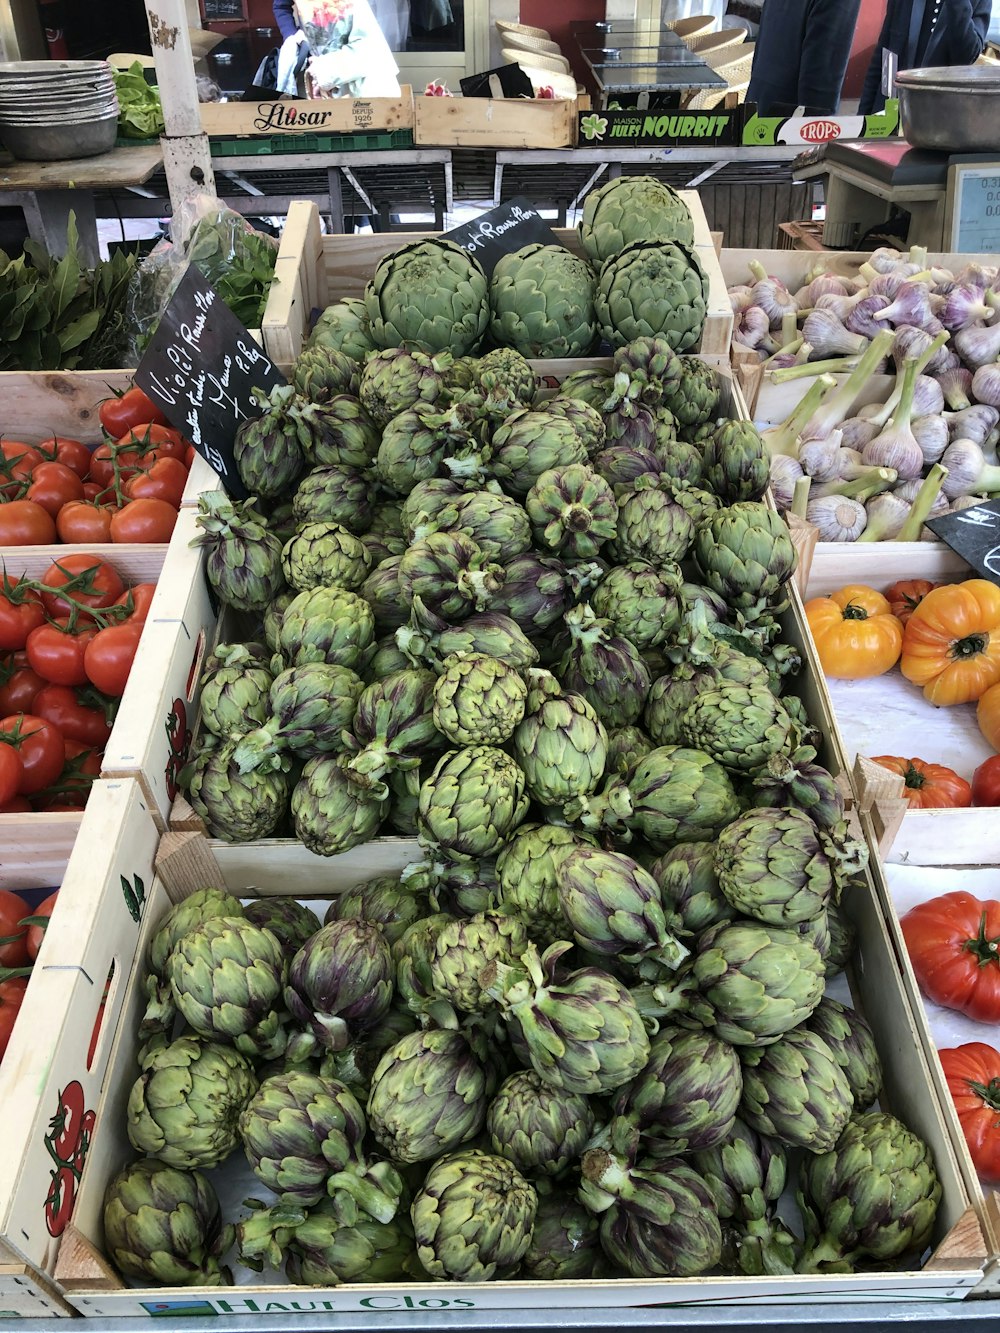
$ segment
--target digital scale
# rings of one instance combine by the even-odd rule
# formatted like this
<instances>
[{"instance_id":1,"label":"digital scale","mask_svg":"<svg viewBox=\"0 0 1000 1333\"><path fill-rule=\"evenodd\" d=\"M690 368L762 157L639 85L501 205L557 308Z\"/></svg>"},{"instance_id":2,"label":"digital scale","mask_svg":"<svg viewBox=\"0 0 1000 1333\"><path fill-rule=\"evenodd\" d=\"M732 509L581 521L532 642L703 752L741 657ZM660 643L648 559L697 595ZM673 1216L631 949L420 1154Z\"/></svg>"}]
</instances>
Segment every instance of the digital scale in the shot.
<instances>
[{"instance_id":1,"label":"digital scale","mask_svg":"<svg viewBox=\"0 0 1000 1333\"><path fill-rule=\"evenodd\" d=\"M862 235L884 223L892 210L903 209L911 215L907 243L936 252L991 255L1000 253L1000 154L949 154L910 147L904 140L879 140L868 142L833 143L795 169L797 178L827 175L823 245L838 249L853 249Z\"/></svg>"}]
</instances>

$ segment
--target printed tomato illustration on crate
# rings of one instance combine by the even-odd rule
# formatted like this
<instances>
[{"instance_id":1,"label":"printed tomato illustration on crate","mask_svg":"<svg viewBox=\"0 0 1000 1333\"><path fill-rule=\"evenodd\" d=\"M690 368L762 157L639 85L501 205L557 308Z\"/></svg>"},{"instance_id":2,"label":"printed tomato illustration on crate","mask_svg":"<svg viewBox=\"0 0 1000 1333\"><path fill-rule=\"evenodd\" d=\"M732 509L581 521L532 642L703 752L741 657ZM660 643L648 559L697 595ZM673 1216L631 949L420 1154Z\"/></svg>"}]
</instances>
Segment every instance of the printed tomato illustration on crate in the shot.
<instances>
[{"instance_id":1,"label":"printed tomato illustration on crate","mask_svg":"<svg viewBox=\"0 0 1000 1333\"><path fill-rule=\"evenodd\" d=\"M174 700L165 725L170 751L165 772L168 796L172 801L179 789L179 776L193 735L187 724L187 710L183 699L178 697Z\"/></svg>"},{"instance_id":2,"label":"printed tomato illustration on crate","mask_svg":"<svg viewBox=\"0 0 1000 1333\"><path fill-rule=\"evenodd\" d=\"M96 1115L93 1110L86 1108L84 1091L79 1081L73 1080L60 1092L57 1108L49 1123L44 1142L54 1165L50 1174L50 1184L44 1203L44 1213L47 1230L54 1237L61 1235L73 1211L77 1189L91 1141Z\"/></svg>"}]
</instances>

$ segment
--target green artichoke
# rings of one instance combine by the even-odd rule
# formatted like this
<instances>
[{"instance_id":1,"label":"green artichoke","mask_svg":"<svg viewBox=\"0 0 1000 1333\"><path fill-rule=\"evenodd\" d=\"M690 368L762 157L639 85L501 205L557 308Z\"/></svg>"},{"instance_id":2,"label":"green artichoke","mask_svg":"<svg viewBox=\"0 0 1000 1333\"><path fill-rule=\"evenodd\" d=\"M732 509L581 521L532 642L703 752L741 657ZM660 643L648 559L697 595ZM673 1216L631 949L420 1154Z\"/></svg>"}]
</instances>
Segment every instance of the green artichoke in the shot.
<instances>
[{"instance_id":1,"label":"green artichoke","mask_svg":"<svg viewBox=\"0 0 1000 1333\"><path fill-rule=\"evenodd\" d=\"M706 486L726 504L742 501L757 501L762 499L769 484L769 451L758 430L751 422L727 421L718 424L704 446L704 474Z\"/></svg>"},{"instance_id":2,"label":"green artichoke","mask_svg":"<svg viewBox=\"0 0 1000 1333\"><path fill-rule=\"evenodd\" d=\"M388 797L379 795L378 789L363 789L350 779L346 766L346 756L328 757L320 755L307 761L292 793L290 807L296 835L312 852L324 856L332 856L368 840L376 834L385 813Z\"/></svg>"},{"instance_id":3,"label":"green artichoke","mask_svg":"<svg viewBox=\"0 0 1000 1333\"><path fill-rule=\"evenodd\" d=\"M873 1033L868 1023L856 1010L829 997L823 997L805 1025L826 1042L846 1075L853 1096L855 1112L866 1111L878 1097L882 1084L882 1069Z\"/></svg>"},{"instance_id":4,"label":"green artichoke","mask_svg":"<svg viewBox=\"0 0 1000 1333\"><path fill-rule=\"evenodd\" d=\"M283 769L288 763L277 758L275 768L242 773L234 756L243 738L234 737L205 755L203 761L194 766L188 787L188 796L193 809L204 821L212 836L232 842L249 842L272 836L288 809L289 785Z\"/></svg>"},{"instance_id":5,"label":"green artichoke","mask_svg":"<svg viewBox=\"0 0 1000 1333\"><path fill-rule=\"evenodd\" d=\"M601 268L595 292L595 312L600 333L614 347L620 347L639 337L664 337L675 352L698 348L707 313L709 281L695 249L680 242L649 240L631 242L619 253L606 259Z\"/></svg>"},{"instance_id":6,"label":"green artichoke","mask_svg":"<svg viewBox=\"0 0 1000 1333\"><path fill-rule=\"evenodd\" d=\"M419 402L433 404L443 397L445 389L444 372L451 363L451 353L445 352L431 357L424 352L391 344L367 357L361 375L358 397L376 425L382 428L393 418Z\"/></svg>"},{"instance_id":7,"label":"green artichoke","mask_svg":"<svg viewBox=\"0 0 1000 1333\"><path fill-rule=\"evenodd\" d=\"M714 866L715 848L712 842L687 842L672 848L654 861L648 868L659 886L665 915L670 928L696 935L733 915L733 910L720 888Z\"/></svg>"},{"instance_id":8,"label":"green artichoke","mask_svg":"<svg viewBox=\"0 0 1000 1333\"><path fill-rule=\"evenodd\" d=\"M490 335L497 344L513 348L530 358L560 358L588 356L597 336L592 302L596 276L587 262L558 245L530 244L512 253L502 255L494 267L490 280L489 295L491 310Z\"/></svg>"},{"instance_id":9,"label":"green artichoke","mask_svg":"<svg viewBox=\"0 0 1000 1333\"><path fill-rule=\"evenodd\" d=\"M400 560L399 571L400 588L403 598L411 602L418 596L430 611L448 620L457 620L488 607L504 582L504 570L473 540L457 532L438 532L411 544Z\"/></svg>"},{"instance_id":10,"label":"green artichoke","mask_svg":"<svg viewBox=\"0 0 1000 1333\"><path fill-rule=\"evenodd\" d=\"M461 404L456 405L417 403L391 419L383 430L375 461L377 477L388 490L407 497L416 486L424 482L454 475L466 484L476 484L484 475L485 452L477 422L471 410Z\"/></svg>"},{"instance_id":11,"label":"green artichoke","mask_svg":"<svg viewBox=\"0 0 1000 1333\"><path fill-rule=\"evenodd\" d=\"M237 1123L241 1112L258 1087L250 1062L230 1047L184 1035L166 1046L152 1051L139 1062L142 1072L131 1089L126 1110L128 1136L133 1146L176 1168L211 1168L225 1159L238 1144Z\"/></svg>"},{"instance_id":12,"label":"green artichoke","mask_svg":"<svg viewBox=\"0 0 1000 1333\"><path fill-rule=\"evenodd\" d=\"M739 1116L758 1133L772 1136L790 1147L801 1147L812 1153L826 1153L835 1146L852 1113L853 1099L846 1076L827 1043L803 1026L787 1032L771 1045L742 1048L744 1087Z\"/></svg>"},{"instance_id":13,"label":"green artichoke","mask_svg":"<svg viewBox=\"0 0 1000 1333\"><path fill-rule=\"evenodd\" d=\"M825 972L829 978L843 971L854 950L856 934L855 927L842 908L829 901L826 911L830 942L824 962Z\"/></svg>"},{"instance_id":14,"label":"green artichoke","mask_svg":"<svg viewBox=\"0 0 1000 1333\"><path fill-rule=\"evenodd\" d=\"M365 687L360 677L347 667L316 662L283 670L273 681L270 691L268 716L264 724L241 738L233 753L234 762L242 773L267 765L276 757L288 751L304 758L344 749L343 732L350 728Z\"/></svg>"},{"instance_id":15,"label":"green artichoke","mask_svg":"<svg viewBox=\"0 0 1000 1333\"><path fill-rule=\"evenodd\" d=\"M712 366L694 356L679 357L680 371L679 379L665 388L663 403L683 428L693 429L710 420L716 415L720 400L720 378Z\"/></svg>"},{"instance_id":16,"label":"green artichoke","mask_svg":"<svg viewBox=\"0 0 1000 1333\"><path fill-rule=\"evenodd\" d=\"M334 522L316 522L303 525L282 549L282 568L289 587L298 592L319 588L342 588L354 592L365 582L371 570L371 558L363 543L344 527Z\"/></svg>"},{"instance_id":17,"label":"green artichoke","mask_svg":"<svg viewBox=\"0 0 1000 1333\"><path fill-rule=\"evenodd\" d=\"M763 807L747 811L722 830L717 842L715 866L722 892L737 912L775 926L792 925L812 920L825 909L834 889L833 874L814 825L802 811Z\"/></svg>"},{"instance_id":18,"label":"green artichoke","mask_svg":"<svg viewBox=\"0 0 1000 1333\"><path fill-rule=\"evenodd\" d=\"M537 1207L537 1192L508 1160L473 1149L449 1154L433 1164L412 1204L411 1213L419 1261L430 1277L473 1282L506 1277L515 1273L529 1246Z\"/></svg>"},{"instance_id":19,"label":"green artichoke","mask_svg":"<svg viewBox=\"0 0 1000 1333\"><path fill-rule=\"evenodd\" d=\"M347 1282L387 1283L419 1275L412 1228L408 1216L398 1215L388 1223L361 1216L353 1226L344 1226L332 1201L321 1201L294 1230L286 1260L286 1276L295 1285L328 1287Z\"/></svg>"},{"instance_id":20,"label":"green artichoke","mask_svg":"<svg viewBox=\"0 0 1000 1333\"><path fill-rule=\"evenodd\" d=\"M479 262L457 244L442 238L430 238L408 243L380 259L363 295L371 337L377 347L417 349L430 355L447 350L460 357L475 350L489 323L488 281Z\"/></svg>"},{"instance_id":21,"label":"green artichoke","mask_svg":"<svg viewBox=\"0 0 1000 1333\"><path fill-rule=\"evenodd\" d=\"M200 706L202 723L212 733L225 737L245 733L248 724L262 724L268 715L268 698L273 679L271 672L265 667L239 661L214 670L207 679L204 675Z\"/></svg>"},{"instance_id":22,"label":"green artichoke","mask_svg":"<svg viewBox=\"0 0 1000 1333\"><path fill-rule=\"evenodd\" d=\"M593 1132L595 1121L593 1108L585 1096L558 1091L549 1085L535 1072L520 1070L509 1076L499 1088L487 1112L485 1127L494 1152L510 1161L525 1177L560 1175L581 1156Z\"/></svg>"},{"instance_id":23,"label":"green artichoke","mask_svg":"<svg viewBox=\"0 0 1000 1333\"><path fill-rule=\"evenodd\" d=\"M629 490L619 494L618 524L614 551L620 561L641 560L660 566L670 566L685 557L694 539L695 524L684 507L678 502L674 483L662 480L658 474L646 473L636 479Z\"/></svg>"},{"instance_id":24,"label":"green artichoke","mask_svg":"<svg viewBox=\"0 0 1000 1333\"><path fill-rule=\"evenodd\" d=\"M590 403L563 393L561 389L552 397L536 404L536 409L544 416L560 418L572 426L583 445L589 458L593 458L603 447L607 438L607 430L602 412Z\"/></svg>"},{"instance_id":25,"label":"green artichoke","mask_svg":"<svg viewBox=\"0 0 1000 1333\"><path fill-rule=\"evenodd\" d=\"M481 653L450 655L442 663L442 671L433 688L433 720L436 728L452 745L503 745L513 734L524 715L529 690L518 671L497 658Z\"/></svg>"},{"instance_id":26,"label":"green artichoke","mask_svg":"<svg viewBox=\"0 0 1000 1333\"><path fill-rule=\"evenodd\" d=\"M784 584L791 578L796 566L796 551L781 515L759 502L744 501L719 510L698 527L693 546L694 559L706 583L749 620L760 617L765 611L781 609Z\"/></svg>"},{"instance_id":27,"label":"green artichoke","mask_svg":"<svg viewBox=\"0 0 1000 1333\"><path fill-rule=\"evenodd\" d=\"M435 954L437 938L443 928L454 919L450 914L439 911L412 923L392 945L392 957L395 970L395 982L399 1001L413 1014L424 1017L435 997L432 987L430 967Z\"/></svg>"},{"instance_id":28,"label":"green artichoke","mask_svg":"<svg viewBox=\"0 0 1000 1333\"><path fill-rule=\"evenodd\" d=\"M298 527L313 523L335 522L357 536L365 535L371 524L375 510L370 481L364 471L357 468L341 465L327 465L314 468L301 479L292 500L292 516Z\"/></svg>"},{"instance_id":29,"label":"green artichoke","mask_svg":"<svg viewBox=\"0 0 1000 1333\"><path fill-rule=\"evenodd\" d=\"M614 538L617 529L618 505L611 487L604 479L584 464L573 464L567 467L552 469L541 474L526 496L524 504L540 547L553 550L566 560L590 559L597 555L603 544Z\"/></svg>"},{"instance_id":30,"label":"green artichoke","mask_svg":"<svg viewBox=\"0 0 1000 1333\"><path fill-rule=\"evenodd\" d=\"M384 778L391 771L410 772L417 769L423 756L438 749L442 739L433 719L433 702L436 679L431 672L410 668L372 683L361 693L350 732L343 737L350 756L346 761L346 772L349 781L376 797L387 798L389 794Z\"/></svg>"},{"instance_id":31,"label":"green artichoke","mask_svg":"<svg viewBox=\"0 0 1000 1333\"><path fill-rule=\"evenodd\" d=\"M499 346L483 355L476 364L477 383L470 387L476 395L482 396L484 413L493 422L501 421L513 411L523 406L532 406L537 392L535 371L524 355L514 348Z\"/></svg>"},{"instance_id":32,"label":"green artichoke","mask_svg":"<svg viewBox=\"0 0 1000 1333\"><path fill-rule=\"evenodd\" d=\"M371 655L375 632L374 615L365 601L354 593L340 589L315 588L298 594L285 609L278 632L278 653L283 666L301 666L318 661L363 671Z\"/></svg>"},{"instance_id":33,"label":"green artichoke","mask_svg":"<svg viewBox=\"0 0 1000 1333\"><path fill-rule=\"evenodd\" d=\"M591 594L591 604L597 616L610 622L613 633L628 640L641 651L662 644L671 638L680 623L682 611L680 596L682 577L679 566L671 560L660 560L653 564L642 558L612 567Z\"/></svg>"},{"instance_id":34,"label":"green artichoke","mask_svg":"<svg viewBox=\"0 0 1000 1333\"><path fill-rule=\"evenodd\" d=\"M745 685L726 680L715 688L701 689L682 714L678 727L682 742L709 754L725 767L736 772L754 775L764 768L771 757L788 753L797 747L798 731L786 708L764 683L755 682Z\"/></svg>"},{"instance_id":35,"label":"green artichoke","mask_svg":"<svg viewBox=\"0 0 1000 1333\"><path fill-rule=\"evenodd\" d=\"M204 493L200 498L196 524L201 531L191 544L207 547L206 574L210 585L225 604L241 611L263 611L282 590L285 582L281 564L281 542L267 527L263 516L258 512L254 498L241 503L230 502L222 491Z\"/></svg>"},{"instance_id":36,"label":"green artichoke","mask_svg":"<svg viewBox=\"0 0 1000 1333\"><path fill-rule=\"evenodd\" d=\"M513 752L524 773L529 796L544 805L558 805L572 798L586 795L594 790L603 775L607 746L607 733L595 711L582 695L563 691L555 677L547 671L532 668L528 673L527 712L513 732Z\"/></svg>"},{"instance_id":37,"label":"green artichoke","mask_svg":"<svg viewBox=\"0 0 1000 1333\"><path fill-rule=\"evenodd\" d=\"M587 458L586 441L575 423L566 417L540 407L515 412L493 433L490 472L508 494L521 498L527 495L545 472L585 463Z\"/></svg>"},{"instance_id":38,"label":"green artichoke","mask_svg":"<svg viewBox=\"0 0 1000 1333\"><path fill-rule=\"evenodd\" d=\"M309 404L292 386L276 385L268 395L254 389L263 410L262 416L244 419L236 430L233 446L233 456L239 476L248 492L266 500L277 500L291 492L298 478L306 467L306 451L309 439Z\"/></svg>"},{"instance_id":39,"label":"green artichoke","mask_svg":"<svg viewBox=\"0 0 1000 1333\"><path fill-rule=\"evenodd\" d=\"M464 749L447 751L421 786L419 795L418 826L422 844L456 861L494 855L525 817L529 802L524 792L525 780L523 772L512 758L499 749L489 746L474 746Z\"/></svg>"},{"instance_id":40,"label":"green artichoke","mask_svg":"<svg viewBox=\"0 0 1000 1333\"><path fill-rule=\"evenodd\" d=\"M322 402L339 393L354 394L358 392L361 375L361 358L355 358L335 348L316 342L303 348L293 365L292 384L298 394L310 401Z\"/></svg>"},{"instance_id":41,"label":"green artichoke","mask_svg":"<svg viewBox=\"0 0 1000 1333\"><path fill-rule=\"evenodd\" d=\"M333 465L367 471L373 462L379 446L379 430L361 404L359 398L349 394L336 394L325 402L312 404L300 414L306 419L309 430L307 456L310 467Z\"/></svg>"},{"instance_id":42,"label":"green artichoke","mask_svg":"<svg viewBox=\"0 0 1000 1333\"><path fill-rule=\"evenodd\" d=\"M544 1281L561 1281L604 1276L604 1258L600 1245L600 1221L568 1191L555 1188L539 1194L531 1243L521 1264L520 1277Z\"/></svg>"},{"instance_id":43,"label":"green artichoke","mask_svg":"<svg viewBox=\"0 0 1000 1333\"><path fill-rule=\"evenodd\" d=\"M566 690L583 696L607 728L635 724L642 712L650 686L649 672L637 648L628 639L614 635L610 622L598 618L590 604L582 603L565 613L564 623L569 635L569 645L556 666L556 673Z\"/></svg>"},{"instance_id":44,"label":"green artichoke","mask_svg":"<svg viewBox=\"0 0 1000 1333\"><path fill-rule=\"evenodd\" d=\"M340 351L363 365L367 354L374 346L370 339L364 302L356 298L345 298L326 307L317 320L313 328L307 345L328 347Z\"/></svg>"},{"instance_id":45,"label":"green artichoke","mask_svg":"<svg viewBox=\"0 0 1000 1333\"><path fill-rule=\"evenodd\" d=\"M626 726L613 729L608 733L608 745L605 771L609 777L614 776L623 777L631 773L636 764L654 748L652 740L638 726Z\"/></svg>"},{"instance_id":46,"label":"green artichoke","mask_svg":"<svg viewBox=\"0 0 1000 1333\"><path fill-rule=\"evenodd\" d=\"M557 872L562 860L576 848L585 845L593 845L592 840L564 826L552 824L529 824L521 826L506 843L496 859L499 905L505 910L521 917L534 940L545 946L567 937L569 927L560 904Z\"/></svg>"},{"instance_id":47,"label":"green artichoke","mask_svg":"<svg viewBox=\"0 0 1000 1333\"><path fill-rule=\"evenodd\" d=\"M209 1180L198 1171L185 1172L153 1159L142 1159L123 1168L110 1181L104 1195L103 1217L105 1252L123 1276L170 1286L222 1286L232 1283L231 1274L218 1263L234 1241L233 1227L222 1225L219 1201Z\"/></svg>"},{"instance_id":48,"label":"green artichoke","mask_svg":"<svg viewBox=\"0 0 1000 1333\"><path fill-rule=\"evenodd\" d=\"M491 964L514 965L528 948L528 934L524 923L517 917L500 910L488 910L466 918L446 923L437 934L429 961L429 975L433 994L446 1001L457 1010L466 1014L480 1015L493 1006L493 1001L481 985L481 976Z\"/></svg>"},{"instance_id":49,"label":"green artichoke","mask_svg":"<svg viewBox=\"0 0 1000 1333\"><path fill-rule=\"evenodd\" d=\"M426 916L428 908L427 895L418 891L408 883L404 885L400 874L386 874L369 879L347 889L333 900L326 914L324 922L353 920L376 923L390 946L396 942L414 922Z\"/></svg>"},{"instance_id":50,"label":"green artichoke","mask_svg":"<svg viewBox=\"0 0 1000 1333\"><path fill-rule=\"evenodd\" d=\"M292 1019L310 1036L314 1045L329 1050L343 1049L350 1039L378 1023L391 1004L393 971L390 946L378 925L370 921L347 918L329 922L308 938L293 958L288 970L284 999Z\"/></svg>"},{"instance_id":51,"label":"green artichoke","mask_svg":"<svg viewBox=\"0 0 1000 1333\"><path fill-rule=\"evenodd\" d=\"M610 180L587 194L579 228L582 245L589 259L596 265L619 253L632 241L652 239L673 240L691 243L694 239L694 228L690 210L674 189L653 176L622 176Z\"/></svg>"},{"instance_id":52,"label":"green artichoke","mask_svg":"<svg viewBox=\"0 0 1000 1333\"><path fill-rule=\"evenodd\" d=\"M813 751L806 746L791 755L784 754L772 756L753 782L755 803L759 805L786 807L794 806L805 811L820 828L832 830L839 826L844 816L844 801L833 775L826 769L812 761Z\"/></svg>"},{"instance_id":53,"label":"green artichoke","mask_svg":"<svg viewBox=\"0 0 1000 1333\"><path fill-rule=\"evenodd\" d=\"M412 538L417 541L435 531L459 532L477 543L491 558L506 561L529 549L531 545L531 528L528 516L520 503L508 496L488 490L464 491L451 497L436 496L433 514L426 518L424 513L418 513L412 526Z\"/></svg>"}]
</instances>

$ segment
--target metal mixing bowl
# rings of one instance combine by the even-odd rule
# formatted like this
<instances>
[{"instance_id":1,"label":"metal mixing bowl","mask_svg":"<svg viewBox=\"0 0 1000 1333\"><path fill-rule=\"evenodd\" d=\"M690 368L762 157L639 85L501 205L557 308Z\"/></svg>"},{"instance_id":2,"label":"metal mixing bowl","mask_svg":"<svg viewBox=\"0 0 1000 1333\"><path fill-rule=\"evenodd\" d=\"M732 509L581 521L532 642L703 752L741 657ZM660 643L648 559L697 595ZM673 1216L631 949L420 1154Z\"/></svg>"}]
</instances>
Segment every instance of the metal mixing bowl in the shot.
<instances>
[{"instance_id":1,"label":"metal mixing bowl","mask_svg":"<svg viewBox=\"0 0 1000 1333\"><path fill-rule=\"evenodd\" d=\"M903 71L896 75L896 85L903 135L913 147L946 152L1000 152L1000 66L976 66L932 67Z\"/></svg>"},{"instance_id":2,"label":"metal mixing bowl","mask_svg":"<svg viewBox=\"0 0 1000 1333\"><path fill-rule=\"evenodd\" d=\"M90 157L109 151L114 147L117 135L117 116L113 115L104 119L57 125L52 124L21 126L0 123L0 137L15 158L30 161L55 161Z\"/></svg>"}]
</instances>

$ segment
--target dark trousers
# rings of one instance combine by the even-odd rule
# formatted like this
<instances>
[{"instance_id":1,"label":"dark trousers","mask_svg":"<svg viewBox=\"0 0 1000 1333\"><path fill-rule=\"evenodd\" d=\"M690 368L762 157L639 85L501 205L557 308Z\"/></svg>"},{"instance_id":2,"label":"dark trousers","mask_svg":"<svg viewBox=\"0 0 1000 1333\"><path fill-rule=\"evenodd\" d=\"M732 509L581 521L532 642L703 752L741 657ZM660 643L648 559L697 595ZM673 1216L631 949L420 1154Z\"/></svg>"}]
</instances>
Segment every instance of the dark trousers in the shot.
<instances>
[{"instance_id":1,"label":"dark trousers","mask_svg":"<svg viewBox=\"0 0 1000 1333\"><path fill-rule=\"evenodd\" d=\"M832 114L838 110L842 86L853 40L861 0L765 0L762 13L747 101L756 103L760 115L786 114L790 108L804 104L811 112Z\"/></svg>"}]
</instances>

